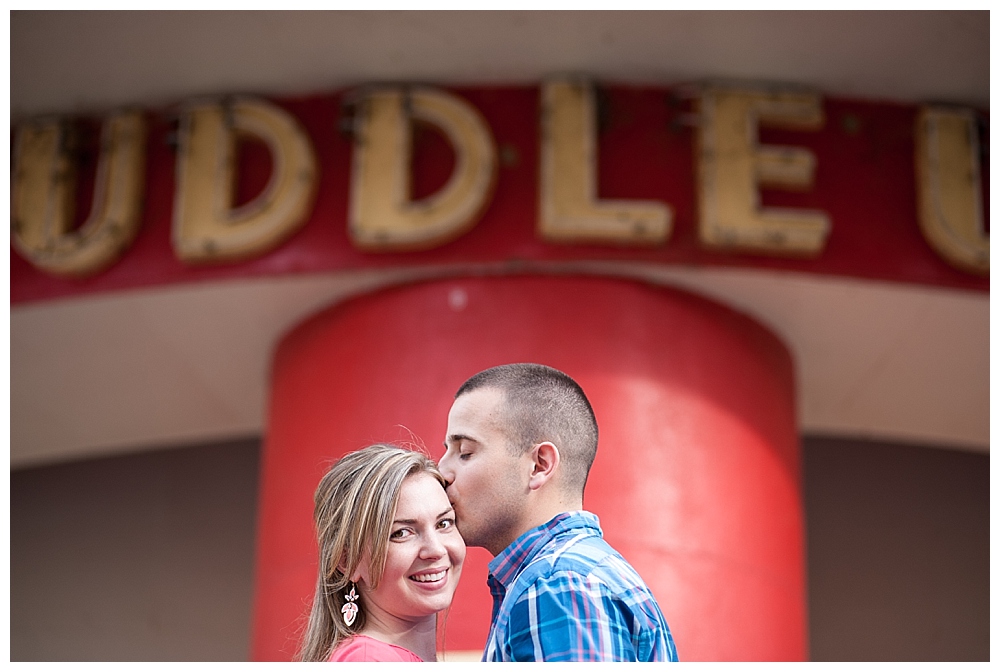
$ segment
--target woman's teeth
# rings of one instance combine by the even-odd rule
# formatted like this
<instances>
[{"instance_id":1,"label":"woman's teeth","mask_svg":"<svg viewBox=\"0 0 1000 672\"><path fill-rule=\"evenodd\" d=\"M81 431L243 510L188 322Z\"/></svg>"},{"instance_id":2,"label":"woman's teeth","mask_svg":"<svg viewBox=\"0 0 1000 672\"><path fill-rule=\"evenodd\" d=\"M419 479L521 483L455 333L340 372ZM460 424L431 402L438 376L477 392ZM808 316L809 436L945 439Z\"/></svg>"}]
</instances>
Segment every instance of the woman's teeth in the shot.
<instances>
[{"instance_id":1,"label":"woman's teeth","mask_svg":"<svg viewBox=\"0 0 1000 672\"><path fill-rule=\"evenodd\" d=\"M443 570L435 573L419 574L413 575L409 578L418 582L431 582L440 580L444 578L447 571Z\"/></svg>"}]
</instances>

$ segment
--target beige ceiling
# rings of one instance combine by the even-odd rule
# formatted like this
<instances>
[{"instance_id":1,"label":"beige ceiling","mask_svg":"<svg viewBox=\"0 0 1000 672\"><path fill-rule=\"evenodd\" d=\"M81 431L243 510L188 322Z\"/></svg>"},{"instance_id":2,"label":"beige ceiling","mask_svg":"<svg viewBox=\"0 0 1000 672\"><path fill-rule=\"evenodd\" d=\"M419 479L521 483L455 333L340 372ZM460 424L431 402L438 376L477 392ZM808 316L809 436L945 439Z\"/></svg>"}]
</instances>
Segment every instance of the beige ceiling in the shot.
<instances>
[{"instance_id":1,"label":"beige ceiling","mask_svg":"<svg viewBox=\"0 0 1000 672\"><path fill-rule=\"evenodd\" d=\"M11 111L14 118L38 113L100 110L119 105L160 105L197 95L227 93L288 94L330 91L371 81L400 80L452 84L532 83L555 73L585 73L599 80L667 85L718 78L805 85L828 95L886 100L950 102L987 107L989 103L989 11L328 11L116 12L12 11L10 17Z\"/></svg>"},{"instance_id":2,"label":"beige ceiling","mask_svg":"<svg viewBox=\"0 0 1000 672\"><path fill-rule=\"evenodd\" d=\"M266 433L266 409L272 352L282 335L315 312L340 299L379 287L449 272L444 269L414 269L256 279L150 289L17 307L11 314L11 465L15 467L110 453ZM984 294L745 269L710 269L611 263L573 265L573 270L641 278L693 291L745 312L767 326L789 346L796 364L799 424L804 433L885 439L977 451L989 451L989 298Z\"/></svg>"}]
</instances>

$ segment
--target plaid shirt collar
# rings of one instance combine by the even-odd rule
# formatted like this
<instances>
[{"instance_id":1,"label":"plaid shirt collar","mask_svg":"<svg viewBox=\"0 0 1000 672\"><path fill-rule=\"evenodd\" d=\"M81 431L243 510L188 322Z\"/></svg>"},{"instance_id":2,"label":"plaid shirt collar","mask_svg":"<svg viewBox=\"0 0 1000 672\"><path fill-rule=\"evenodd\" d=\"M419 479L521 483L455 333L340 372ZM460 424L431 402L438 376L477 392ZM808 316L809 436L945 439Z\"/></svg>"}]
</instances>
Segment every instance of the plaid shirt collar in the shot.
<instances>
[{"instance_id":1,"label":"plaid shirt collar","mask_svg":"<svg viewBox=\"0 0 1000 672\"><path fill-rule=\"evenodd\" d=\"M497 582L503 586L504 592L516 578L521 569L527 565L552 539L575 530L589 529L593 534L599 537L603 536L597 515L587 511L573 511L559 514L546 523L531 529L520 536L488 564L490 584Z\"/></svg>"}]
</instances>

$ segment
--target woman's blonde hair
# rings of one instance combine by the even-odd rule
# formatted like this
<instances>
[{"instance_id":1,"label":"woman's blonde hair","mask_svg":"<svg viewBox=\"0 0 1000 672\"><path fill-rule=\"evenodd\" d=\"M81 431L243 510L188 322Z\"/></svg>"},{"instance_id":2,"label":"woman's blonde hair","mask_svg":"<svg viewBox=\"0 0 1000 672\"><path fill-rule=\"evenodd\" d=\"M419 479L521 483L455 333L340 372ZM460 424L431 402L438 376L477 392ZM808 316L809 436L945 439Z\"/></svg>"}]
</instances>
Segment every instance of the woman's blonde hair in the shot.
<instances>
[{"instance_id":1,"label":"woman's blonde hair","mask_svg":"<svg viewBox=\"0 0 1000 672\"><path fill-rule=\"evenodd\" d=\"M409 476L420 473L430 473L445 487L446 482L431 459L425 454L390 444L375 444L346 455L336 462L321 480L314 496L314 515L319 551L318 577L311 611L305 635L297 659L304 661L326 661L340 642L363 629L366 621L364 604L360 606L356 619L350 627L344 623L342 611L352 575L361 563L365 553L369 552L369 572L372 583L371 588L376 588L384 570L392 521L403 481Z\"/></svg>"}]
</instances>

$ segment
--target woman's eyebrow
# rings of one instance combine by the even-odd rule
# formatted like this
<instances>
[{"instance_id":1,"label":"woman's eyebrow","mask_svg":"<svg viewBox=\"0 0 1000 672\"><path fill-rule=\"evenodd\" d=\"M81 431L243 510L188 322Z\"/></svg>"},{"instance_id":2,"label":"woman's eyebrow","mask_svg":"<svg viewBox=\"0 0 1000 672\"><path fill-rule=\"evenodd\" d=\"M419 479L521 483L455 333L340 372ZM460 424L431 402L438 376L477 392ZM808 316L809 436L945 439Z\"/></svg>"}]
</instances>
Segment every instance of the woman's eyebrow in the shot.
<instances>
[{"instance_id":1,"label":"woman's eyebrow","mask_svg":"<svg viewBox=\"0 0 1000 672\"><path fill-rule=\"evenodd\" d=\"M392 524L399 524L412 525L417 523L419 521L416 519L396 519L392 521ZM453 507L450 507L443 512L437 515L437 520L453 512Z\"/></svg>"}]
</instances>

